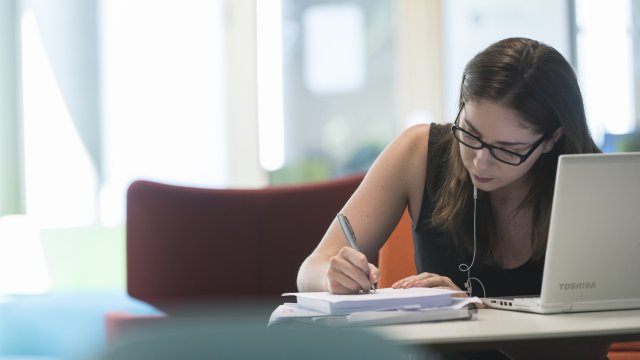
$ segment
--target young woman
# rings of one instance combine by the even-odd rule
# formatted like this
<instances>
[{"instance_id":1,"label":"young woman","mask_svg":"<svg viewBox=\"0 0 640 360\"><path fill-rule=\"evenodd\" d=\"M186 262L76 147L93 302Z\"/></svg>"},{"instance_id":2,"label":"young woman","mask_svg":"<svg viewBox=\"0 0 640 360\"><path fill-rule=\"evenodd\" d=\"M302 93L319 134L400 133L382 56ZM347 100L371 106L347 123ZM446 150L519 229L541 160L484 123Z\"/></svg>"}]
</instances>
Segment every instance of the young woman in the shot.
<instances>
[{"instance_id":1,"label":"young woman","mask_svg":"<svg viewBox=\"0 0 640 360\"><path fill-rule=\"evenodd\" d=\"M298 275L299 291L329 291L335 293L355 293L368 290L381 274L367 259L374 259L407 206L411 217L418 275L398 280L393 287L441 287L465 290L475 296L533 295L540 293L543 265L557 162L560 154L600 152L589 134L581 94L574 71L560 53L545 44L526 38L510 38L495 43L477 55L467 64L462 77L458 115L452 125L423 124L409 128L387 147L372 166L362 183L341 211L347 216L357 237L361 253L348 246L337 221L333 222L318 246L302 265Z\"/></svg>"}]
</instances>

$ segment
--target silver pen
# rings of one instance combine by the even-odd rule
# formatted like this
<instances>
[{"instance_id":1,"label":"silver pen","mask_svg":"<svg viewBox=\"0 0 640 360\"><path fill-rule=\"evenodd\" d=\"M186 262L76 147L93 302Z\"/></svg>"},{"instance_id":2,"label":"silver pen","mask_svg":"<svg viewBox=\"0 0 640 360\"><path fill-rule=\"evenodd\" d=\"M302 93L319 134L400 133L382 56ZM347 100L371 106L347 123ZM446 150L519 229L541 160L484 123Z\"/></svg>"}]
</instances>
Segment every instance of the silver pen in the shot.
<instances>
[{"instance_id":1,"label":"silver pen","mask_svg":"<svg viewBox=\"0 0 640 360\"><path fill-rule=\"evenodd\" d=\"M351 248L355 250L361 252L357 244L355 234L346 216L341 213L337 213L337 217L342 230ZM376 289L375 284L372 283L369 290L375 292Z\"/></svg>"}]
</instances>

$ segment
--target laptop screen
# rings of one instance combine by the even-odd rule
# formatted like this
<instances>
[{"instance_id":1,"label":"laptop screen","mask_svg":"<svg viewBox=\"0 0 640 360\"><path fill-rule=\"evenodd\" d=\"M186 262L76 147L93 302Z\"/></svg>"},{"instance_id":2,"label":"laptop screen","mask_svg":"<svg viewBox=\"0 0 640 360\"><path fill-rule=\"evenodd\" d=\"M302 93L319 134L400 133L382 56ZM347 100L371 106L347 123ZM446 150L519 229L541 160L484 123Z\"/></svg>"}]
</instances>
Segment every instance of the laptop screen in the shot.
<instances>
[{"instance_id":1,"label":"laptop screen","mask_svg":"<svg viewBox=\"0 0 640 360\"><path fill-rule=\"evenodd\" d=\"M541 297L544 304L565 304L569 307L584 307L590 310L640 306L640 288L637 277L640 272L640 198L640 153L617 153L613 154L596 154L564 155L559 159L546 255Z\"/></svg>"}]
</instances>

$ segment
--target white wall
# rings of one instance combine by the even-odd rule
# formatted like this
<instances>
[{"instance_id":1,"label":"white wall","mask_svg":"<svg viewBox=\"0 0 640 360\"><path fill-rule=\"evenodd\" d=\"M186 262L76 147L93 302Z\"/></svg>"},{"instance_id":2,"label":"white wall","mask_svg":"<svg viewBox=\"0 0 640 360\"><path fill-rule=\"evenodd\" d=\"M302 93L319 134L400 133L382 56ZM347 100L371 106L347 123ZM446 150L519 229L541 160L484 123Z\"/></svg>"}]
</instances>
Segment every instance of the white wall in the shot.
<instances>
[{"instance_id":1,"label":"white wall","mask_svg":"<svg viewBox=\"0 0 640 360\"><path fill-rule=\"evenodd\" d=\"M442 55L443 47L442 37L441 0L403 0L396 2L396 69L395 73L396 81L396 113L397 129L401 130L415 123L443 122L443 59Z\"/></svg>"}]
</instances>

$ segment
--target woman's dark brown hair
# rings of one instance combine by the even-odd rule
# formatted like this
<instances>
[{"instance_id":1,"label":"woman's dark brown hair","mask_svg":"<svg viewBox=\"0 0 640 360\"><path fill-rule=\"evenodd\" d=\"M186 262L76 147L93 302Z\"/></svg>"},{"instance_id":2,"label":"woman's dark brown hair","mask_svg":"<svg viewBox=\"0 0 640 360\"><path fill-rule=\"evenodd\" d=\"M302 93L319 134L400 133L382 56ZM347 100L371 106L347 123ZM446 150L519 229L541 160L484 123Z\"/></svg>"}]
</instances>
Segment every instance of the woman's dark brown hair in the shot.
<instances>
[{"instance_id":1,"label":"woman's dark brown hair","mask_svg":"<svg viewBox=\"0 0 640 360\"><path fill-rule=\"evenodd\" d=\"M530 207L533 211L533 227L532 231L533 261L543 260L548 231L557 162L560 154L600 152L590 135L587 125L582 97L574 71L564 57L553 48L537 41L524 38L510 38L494 43L478 54L467 64L462 77L459 105L472 101L488 100L515 110L540 134L550 134L562 126L564 133L550 152L543 154L532 168L533 185L519 208ZM461 159L459 145L450 134L435 145L444 148L449 159L442 159L450 165L443 167L445 173L441 175L444 182L435 195L435 208L431 222L433 226L443 229L461 251L470 250L473 245L473 210L472 183ZM493 246L488 234L493 223L489 202L484 194L480 194L478 205L478 254L485 257L490 256Z\"/></svg>"}]
</instances>

